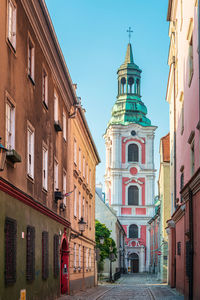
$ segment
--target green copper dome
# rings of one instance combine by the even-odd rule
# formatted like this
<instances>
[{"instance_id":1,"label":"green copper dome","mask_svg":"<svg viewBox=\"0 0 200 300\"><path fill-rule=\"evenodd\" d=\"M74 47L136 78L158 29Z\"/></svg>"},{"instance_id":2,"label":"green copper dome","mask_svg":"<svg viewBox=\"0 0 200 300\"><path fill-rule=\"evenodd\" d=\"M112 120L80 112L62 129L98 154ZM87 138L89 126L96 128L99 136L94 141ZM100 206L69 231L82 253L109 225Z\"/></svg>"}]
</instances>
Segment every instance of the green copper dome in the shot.
<instances>
[{"instance_id":1,"label":"green copper dome","mask_svg":"<svg viewBox=\"0 0 200 300\"><path fill-rule=\"evenodd\" d=\"M117 72L118 76L118 94L117 99L113 107L112 112L112 116L110 122L109 121L108 126L116 124L127 125L133 123L139 124L143 126L151 126L151 122L146 116L147 112L147 108L141 100L140 88L141 84L141 71L138 66L134 63L132 49L130 42L127 47L126 55L124 63L120 67Z\"/></svg>"}]
</instances>

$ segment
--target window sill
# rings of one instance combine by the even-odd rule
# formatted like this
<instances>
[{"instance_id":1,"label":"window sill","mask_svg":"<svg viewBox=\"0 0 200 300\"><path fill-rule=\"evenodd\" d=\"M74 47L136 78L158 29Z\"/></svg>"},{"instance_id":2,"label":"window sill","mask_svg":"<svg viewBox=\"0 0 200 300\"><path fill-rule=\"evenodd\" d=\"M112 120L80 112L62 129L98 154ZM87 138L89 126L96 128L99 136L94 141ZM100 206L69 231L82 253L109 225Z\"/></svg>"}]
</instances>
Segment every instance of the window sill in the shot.
<instances>
[{"instance_id":1,"label":"window sill","mask_svg":"<svg viewBox=\"0 0 200 300\"><path fill-rule=\"evenodd\" d=\"M46 190L43 186L42 188L42 192L47 195L48 193L47 188Z\"/></svg>"},{"instance_id":2,"label":"window sill","mask_svg":"<svg viewBox=\"0 0 200 300\"><path fill-rule=\"evenodd\" d=\"M48 112L48 107L47 103L43 100L43 105L46 111L47 110Z\"/></svg>"},{"instance_id":3,"label":"window sill","mask_svg":"<svg viewBox=\"0 0 200 300\"><path fill-rule=\"evenodd\" d=\"M21 158L21 156L15 151L17 150L11 149L13 150L8 150L6 154L6 158L14 164L14 163L18 163L22 161Z\"/></svg>"},{"instance_id":4,"label":"window sill","mask_svg":"<svg viewBox=\"0 0 200 300\"><path fill-rule=\"evenodd\" d=\"M16 50L12 43L9 39L8 36L6 40L8 46L15 56L16 56Z\"/></svg>"},{"instance_id":5,"label":"window sill","mask_svg":"<svg viewBox=\"0 0 200 300\"><path fill-rule=\"evenodd\" d=\"M35 82L31 75L29 74L28 73L28 77L31 82L33 86L35 86Z\"/></svg>"},{"instance_id":6,"label":"window sill","mask_svg":"<svg viewBox=\"0 0 200 300\"><path fill-rule=\"evenodd\" d=\"M33 185L34 183L34 179L31 175L27 174L27 178Z\"/></svg>"}]
</instances>

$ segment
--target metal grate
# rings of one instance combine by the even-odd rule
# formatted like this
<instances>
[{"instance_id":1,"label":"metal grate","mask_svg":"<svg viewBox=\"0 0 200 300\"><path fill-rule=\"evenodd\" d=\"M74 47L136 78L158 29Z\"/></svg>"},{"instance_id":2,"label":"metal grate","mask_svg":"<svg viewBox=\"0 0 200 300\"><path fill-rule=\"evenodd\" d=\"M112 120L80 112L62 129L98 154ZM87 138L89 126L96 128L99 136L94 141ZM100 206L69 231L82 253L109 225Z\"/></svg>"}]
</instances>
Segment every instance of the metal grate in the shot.
<instances>
[{"instance_id":1,"label":"metal grate","mask_svg":"<svg viewBox=\"0 0 200 300\"><path fill-rule=\"evenodd\" d=\"M42 233L42 279L46 280L48 278L49 274L49 260L48 243L48 232L44 231Z\"/></svg>"},{"instance_id":2,"label":"metal grate","mask_svg":"<svg viewBox=\"0 0 200 300\"><path fill-rule=\"evenodd\" d=\"M54 237L54 277L58 277L59 273L59 239L58 235L55 234Z\"/></svg>"},{"instance_id":3,"label":"metal grate","mask_svg":"<svg viewBox=\"0 0 200 300\"><path fill-rule=\"evenodd\" d=\"M16 220L6 217L5 222L5 229L4 227L5 233L5 284L12 284L16 282L16 238L17 228L17 224Z\"/></svg>"},{"instance_id":4,"label":"metal grate","mask_svg":"<svg viewBox=\"0 0 200 300\"><path fill-rule=\"evenodd\" d=\"M30 281L34 280L35 276L35 228L31 226L28 226L27 229L27 244L26 261L26 278L29 282Z\"/></svg>"},{"instance_id":5,"label":"metal grate","mask_svg":"<svg viewBox=\"0 0 200 300\"><path fill-rule=\"evenodd\" d=\"M179 242L181 241L177 242L177 255L181 255L181 242Z\"/></svg>"}]
</instances>

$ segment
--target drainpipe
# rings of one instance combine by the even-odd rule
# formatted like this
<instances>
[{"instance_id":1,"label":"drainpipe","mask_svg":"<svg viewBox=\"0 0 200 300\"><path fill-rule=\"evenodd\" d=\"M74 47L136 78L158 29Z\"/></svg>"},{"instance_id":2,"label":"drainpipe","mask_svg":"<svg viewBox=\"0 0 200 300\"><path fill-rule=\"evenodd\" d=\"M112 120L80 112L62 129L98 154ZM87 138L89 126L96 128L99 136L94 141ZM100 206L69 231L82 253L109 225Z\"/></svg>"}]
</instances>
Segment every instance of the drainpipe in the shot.
<instances>
[{"instance_id":1,"label":"drainpipe","mask_svg":"<svg viewBox=\"0 0 200 300\"><path fill-rule=\"evenodd\" d=\"M175 210L177 206L176 203L176 82L175 65L175 57L174 55L173 62L173 67L174 83L174 208ZM175 39L175 35L174 33L174 37Z\"/></svg>"},{"instance_id":2,"label":"drainpipe","mask_svg":"<svg viewBox=\"0 0 200 300\"><path fill-rule=\"evenodd\" d=\"M193 236L193 194L191 190L189 190L189 235L190 243L189 260L190 271L189 278L189 300L193 300L193 257L194 253Z\"/></svg>"}]
</instances>

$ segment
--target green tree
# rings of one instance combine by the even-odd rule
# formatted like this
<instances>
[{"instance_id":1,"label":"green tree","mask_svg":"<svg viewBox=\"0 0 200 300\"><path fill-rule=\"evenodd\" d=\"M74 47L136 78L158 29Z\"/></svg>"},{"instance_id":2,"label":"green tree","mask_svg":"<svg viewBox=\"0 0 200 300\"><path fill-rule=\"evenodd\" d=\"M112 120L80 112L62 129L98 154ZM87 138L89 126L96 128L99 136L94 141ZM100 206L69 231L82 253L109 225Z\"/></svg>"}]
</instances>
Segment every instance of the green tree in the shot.
<instances>
[{"instance_id":1,"label":"green tree","mask_svg":"<svg viewBox=\"0 0 200 300\"><path fill-rule=\"evenodd\" d=\"M97 219L95 222L95 236L96 246L99 250L100 248L100 261L99 263L103 262L106 258L110 258L110 254L113 253L114 255L115 261L117 257L117 250L115 241L111 238L111 231L105 226L107 225L100 223ZM101 237L104 238L104 243L102 244L100 243L100 239Z\"/></svg>"}]
</instances>

